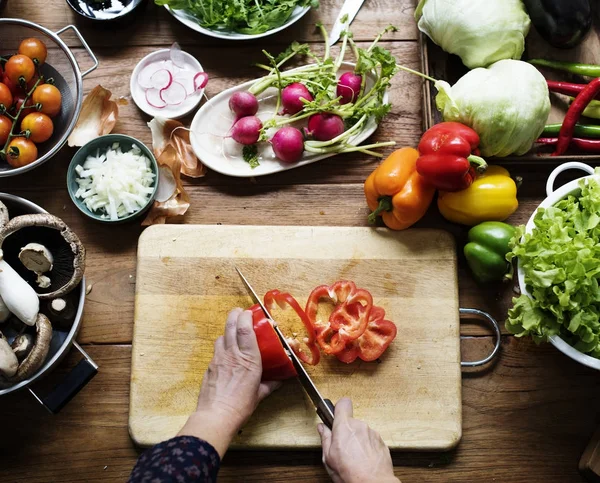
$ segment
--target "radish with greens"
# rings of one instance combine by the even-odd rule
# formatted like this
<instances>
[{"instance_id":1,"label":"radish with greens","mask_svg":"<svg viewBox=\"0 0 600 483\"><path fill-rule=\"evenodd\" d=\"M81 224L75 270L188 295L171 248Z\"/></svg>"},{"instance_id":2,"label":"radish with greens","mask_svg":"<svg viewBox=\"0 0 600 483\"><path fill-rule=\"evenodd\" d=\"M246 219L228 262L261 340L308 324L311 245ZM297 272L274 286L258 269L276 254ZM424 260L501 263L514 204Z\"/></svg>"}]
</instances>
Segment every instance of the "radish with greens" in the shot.
<instances>
[{"instance_id":1,"label":"radish with greens","mask_svg":"<svg viewBox=\"0 0 600 483\"><path fill-rule=\"evenodd\" d=\"M336 95L341 98L340 101L341 104L346 104L355 102L360 93L362 84L362 76L351 72L346 72L340 76L336 90Z\"/></svg>"},{"instance_id":2,"label":"radish with greens","mask_svg":"<svg viewBox=\"0 0 600 483\"><path fill-rule=\"evenodd\" d=\"M292 115L301 111L305 105L305 101L313 101L313 97L305 85L298 83L292 83L284 88L281 93L281 101L283 108L283 113Z\"/></svg>"},{"instance_id":3,"label":"radish with greens","mask_svg":"<svg viewBox=\"0 0 600 483\"><path fill-rule=\"evenodd\" d=\"M247 116L238 120L233 126L231 130L231 137L237 142L244 145L251 145L256 143L259 139L263 125L260 119L255 116Z\"/></svg>"},{"instance_id":4,"label":"radish with greens","mask_svg":"<svg viewBox=\"0 0 600 483\"><path fill-rule=\"evenodd\" d=\"M230 97L229 102L229 108L236 115L234 123L243 117L250 116L254 116L257 112L259 107L257 98L252 94L246 91L242 92L237 92Z\"/></svg>"},{"instance_id":5,"label":"radish with greens","mask_svg":"<svg viewBox=\"0 0 600 483\"><path fill-rule=\"evenodd\" d=\"M277 157L281 161L290 163L298 161L301 159L304 149L304 141L302 133L299 129L289 126L285 126L277 131L270 142Z\"/></svg>"},{"instance_id":6,"label":"radish with greens","mask_svg":"<svg viewBox=\"0 0 600 483\"><path fill-rule=\"evenodd\" d=\"M305 131L308 136L310 136L319 141L329 141L344 133L344 123L341 117L334 114L326 113L318 113L311 116L308 121L308 125Z\"/></svg>"}]
</instances>

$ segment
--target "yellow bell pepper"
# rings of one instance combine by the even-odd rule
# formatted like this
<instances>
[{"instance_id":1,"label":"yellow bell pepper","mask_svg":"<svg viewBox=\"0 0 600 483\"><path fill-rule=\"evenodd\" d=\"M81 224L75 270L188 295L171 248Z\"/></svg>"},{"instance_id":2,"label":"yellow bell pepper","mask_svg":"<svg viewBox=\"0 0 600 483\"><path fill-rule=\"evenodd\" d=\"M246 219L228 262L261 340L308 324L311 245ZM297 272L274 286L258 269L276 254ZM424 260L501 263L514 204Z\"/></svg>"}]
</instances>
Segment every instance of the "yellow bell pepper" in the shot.
<instances>
[{"instance_id":1,"label":"yellow bell pepper","mask_svg":"<svg viewBox=\"0 0 600 483\"><path fill-rule=\"evenodd\" d=\"M438 196L438 207L442 215L449 221L466 225L473 226L485 221L503 221L516 211L518 206L517 195L517 186L507 170L500 166L490 165L487 170L474 181L467 189L456 192L440 192Z\"/></svg>"}]
</instances>

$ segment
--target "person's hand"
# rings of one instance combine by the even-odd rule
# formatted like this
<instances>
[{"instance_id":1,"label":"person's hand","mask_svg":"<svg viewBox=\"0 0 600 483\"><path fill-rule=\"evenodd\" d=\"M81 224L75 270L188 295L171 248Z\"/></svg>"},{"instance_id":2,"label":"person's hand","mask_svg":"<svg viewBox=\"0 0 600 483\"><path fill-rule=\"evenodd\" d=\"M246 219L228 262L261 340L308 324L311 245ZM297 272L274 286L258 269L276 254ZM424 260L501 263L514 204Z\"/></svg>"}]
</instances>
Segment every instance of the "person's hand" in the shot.
<instances>
[{"instance_id":1,"label":"person's hand","mask_svg":"<svg viewBox=\"0 0 600 483\"><path fill-rule=\"evenodd\" d=\"M321 439L323 450L323 463L334 483L367 483L371 482L384 483L399 483L398 479L394 476L392 459L389 450L379 434L362 421L353 419L353 411L351 399L343 398L335 405L335 416L332 431L322 424L317 426Z\"/></svg>"},{"instance_id":2,"label":"person's hand","mask_svg":"<svg viewBox=\"0 0 600 483\"><path fill-rule=\"evenodd\" d=\"M238 308L229 313L225 328L225 335L216 339L214 355L204 376L200 391L196 412L192 414L178 435L192 435L200 438L213 445L222 458L231 441L245 421L251 416L259 402L279 386L280 382L261 382L262 368L261 358L255 333L253 328L252 313Z\"/></svg>"}]
</instances>

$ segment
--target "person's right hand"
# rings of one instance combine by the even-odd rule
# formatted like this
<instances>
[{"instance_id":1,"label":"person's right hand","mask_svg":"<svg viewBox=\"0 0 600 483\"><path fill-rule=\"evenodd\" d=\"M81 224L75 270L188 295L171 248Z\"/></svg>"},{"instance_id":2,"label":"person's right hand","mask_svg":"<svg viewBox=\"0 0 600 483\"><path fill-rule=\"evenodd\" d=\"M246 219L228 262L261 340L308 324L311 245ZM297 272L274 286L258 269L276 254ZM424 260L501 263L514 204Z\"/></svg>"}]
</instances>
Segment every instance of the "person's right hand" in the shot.
<instances>
[{"instance_id":1,"label":"person's right hand","mask_svg":"<svg viewBox=\"0 0 600 483\"><path fill-rule=\"evenodd\" d=\"M394 476L392 459L389 450L379 434L362 421L353 418L353 411L351 399L343 398L335 405L335 416L332 431L322 424L316 426L321 437L323 452L323 463L334 483L367 483L371 482L384 483L399 483L398 479Z\"/></svg>"}]
</instances>

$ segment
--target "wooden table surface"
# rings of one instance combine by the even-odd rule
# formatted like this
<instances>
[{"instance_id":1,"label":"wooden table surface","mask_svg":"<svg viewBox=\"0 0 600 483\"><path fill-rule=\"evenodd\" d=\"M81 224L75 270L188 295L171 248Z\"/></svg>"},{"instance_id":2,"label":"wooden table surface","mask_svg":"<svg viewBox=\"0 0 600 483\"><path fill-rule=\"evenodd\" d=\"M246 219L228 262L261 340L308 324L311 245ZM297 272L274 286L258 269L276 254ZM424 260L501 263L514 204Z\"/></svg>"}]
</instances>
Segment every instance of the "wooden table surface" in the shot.
<instances>
[{"instance_id":1,"label":"wooden table surface","mask_svg":"<svg viewBox=\"0 0 600 483\"><path fill-rule=\"evenodd\" d=\"M104 227L85 218L72 205L65 186L66 168L75 150L64 148L54 159L34 171L18 177L0 179L0 190L32 200L65 220L78 233L88 250L87 280L93 287L87 298L83 326L78 339L100 367L99 373L59 415L50 416L26 391L0 399L0 480L8 482L58 482L125 481L139 453L129 438L127 428L135 272L136 240L143 229L137 224ZM396 473L404 482L581 482L576 463L599 422L600 390L597 373L573 362L548 345L538 346L504 333L499 361L482 371L463 372L463 438L457 450L444 454L394 454ZM86 93L98 83L130 101L122 107L115 132L127 133L149 144L151 139L146 117L131 101L128 85L133 66L146 54L176 41L198 58L211 78L206 91L208 96L260 74L251 64L261 59L261 48L277 53L293 40L312 42L318 50L323 47L312 26L320 20L329 31L343 0L322 0L321 7L284 32L262 40L250 42L227 42L202 36L182 26L163 9L149 3L130 25L104 29L79 20L63 0L10 0L1 15L27 19L53 30L75 23L100 59L100 67L83 81ZM365 226L367 211L361 183L379 161L365 155L340 155L310 166L258 179L234 179L211 173L199 180L185 180L192 204L183 221L187 223ZM219 481L328 481L318 453L230 452L226 457ZM420 69L417 33L413 17L416 0L367 0L352 26L357 41L364 44L391 22L400 29L382 42L403 65ZM417 78L401 72L395 77L390 93L393 109L374 136L378 140L395 140L398 146L416 146L421 133L421 83ZM503 321L513 293L511 285L482 287L474 283L460 257L459 282L461 306L484 309ZM512 174L523 176L519 209L509 221L523 224L544 196L544 182L553 166L541 165L509 165ZM463 358L476 358L492 345L487 328L468 324L462 332L473 337L463 342ZM463 244L467 230L443 221L434 205L418 226L444 228L456 235L459 248ZM73 351L67 361L37 387L41 392L78 360ZM75 37L64 36L84 66L90 64Z\"/></svg>"}]
</instances>

